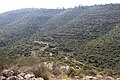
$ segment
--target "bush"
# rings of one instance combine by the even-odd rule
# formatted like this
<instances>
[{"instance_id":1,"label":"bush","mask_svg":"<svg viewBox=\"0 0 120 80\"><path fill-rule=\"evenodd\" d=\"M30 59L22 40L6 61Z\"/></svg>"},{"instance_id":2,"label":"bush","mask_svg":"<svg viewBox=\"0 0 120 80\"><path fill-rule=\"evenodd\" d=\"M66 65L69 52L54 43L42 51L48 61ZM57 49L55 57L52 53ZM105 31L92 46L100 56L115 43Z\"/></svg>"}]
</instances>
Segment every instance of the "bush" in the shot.
<instances>
[{"instance_id":1,"label":"bush","mask_svg":"<svg viewBox=\"0 0 120 80\"><path fill-rule=\"evenodd\" d=\"M47 67L41 66L40 67L39 66L31 68L30 72L31 71L34 75L35 73L35 77L41 77L45 79L43 80L50 80L47 69L45 68Z\"/></svg>"}]
</instances>

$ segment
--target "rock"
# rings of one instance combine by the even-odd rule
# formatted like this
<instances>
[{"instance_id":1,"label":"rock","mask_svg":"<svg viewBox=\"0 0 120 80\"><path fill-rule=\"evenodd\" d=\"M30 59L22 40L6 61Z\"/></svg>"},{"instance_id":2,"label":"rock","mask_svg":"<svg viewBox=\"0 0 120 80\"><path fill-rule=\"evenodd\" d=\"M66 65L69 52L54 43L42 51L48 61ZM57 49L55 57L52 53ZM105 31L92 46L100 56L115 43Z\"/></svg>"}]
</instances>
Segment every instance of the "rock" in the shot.
<instances>
[{"instance_id":1,"label":"rock","mask_svg":"<svg viewBox=\"0 0 120 80\"><path fill-rule=\"evenodd\" d=\"M115 79L118 80L120 80L120 78Z\"/></svg>"},{"instance_id":2,"label":"rock","mask_svg":"<svg viewBox=\"0 0 120 80\"><path fill-rule=\"evenodd\" d=\"M43 78L39 77L40 78L36 78L36 80L45 80Z\"/></svg>"},{"instance_id":3,"label":"rock","mask_svg":"<svg viewBox=\"0 0 120 80\"><path fill-rule=\"evenodd\" d=\"M44 79L40 77L41 78L36 78L24 79L25 80L44 80ZM21 79L20 78L20 80L21 80Z\"/></svg>"},{"instance_id":4,"label":"rock","mask_svg":"<svg viewBox=\"0 0 120 80\"><path fill-rule=\"evenodd\" d=\"M48 44L49 48L55 48L55 45L53 44Z\"/></svg>"},{"instance_id":5,"label":"rock","mask_svg":"<svg viewBox=\"0 0 120 80\"><path fill-rule=\"evenodd\" d=\"M76 80L80 80L80 77L79 76L75 76L74 79Z\"/></svg>"},{"instance_id":6,"label":"rock","mask_svg":"<svg viewBox=\"0 0 120 80\"><path fill-rule=\"evenodd\" d=\"M21 80L15 76L11 76L6 79L7 80Z\"/></svg>"},{"instance_id":7,"label":"rock","mask_svg":"<svg viewBox=\"0 0 120 80\"><path fill-rule=\"evenodd\" d=\"M96 75L97 78L101 80L102 78L103 80L103 76L101 75Z\"/></svg>"},{"instance_id":8,"label":"rock","mask_svg":"<svg viewBox=\"0 0 120 80\"><path fill-rule=\"evenodd\" d=\"M68 53L66 52L70 52L73 51L67 48L66 48L62 50L64 51L62 52Z\"/></svg>"},{"instance_id":9,"label":"rock","mask_svg":"<svg viewBox=\"0 0 120 80\"><path fill-rule=\"evenodd\" d=\"M53 54L51 53L48 55L53 56Z\"/></svg>"},{"instance_id":10,"label":"rock","mask_svg":"<svg viewBox=\"0 0 120 80\"><path fill-rule=\"evenodd\" d=\"M115 79L109 76L104 78L106 79L104 80L113 80Z\"/></svg>"},{"instance_id":11,"label":"rock","mask_svg":"<svg viewBox=\"0 0 120 80\"><path fill-rule=\"evenodd\" d=\"M24 76L26 80L33 78L35 78L35 75L33 74L28 74Z\"/></svg>"},{"instance_id":12,"label":"rock","mask_svg":"<svg viewBox=\"0 0 120 80\"><path fill-rule=\"evenodd\" d=\"M87 76L82 79L83 80L97 80L97 78L92 76Z\"/></svg>"},{"instance_id":13,"label":"rock","mask_svg":"<svg viewBox=\"0 0 120 80\"><path fill-rule=\"evenodd\" d=\"M6 80L6 77L2 76L0 76L0 80Z\"/></svg>"},{"instance_id":14,"label":"rock","mask_svg":"<svg viewBox=\"0 0 120 80\"><path fill-rule=\"evenodd\" d=\"M19 77L23 77L27 74L25 73L21 73L17 75Z\"/></svg>"},{"instance_id":15,"label":"rock","mask_svg":"<svg viewBox=\"0 0 120 80\"><path fill-rule=\"evenodd\" d=\"M18 74L17 76L20 80L24 80L24 78L25 74L23 73Z\"/></svg>"},{"instance_id":16,"label":"rock","mask_svg":"<svg viewBox=\"0 0 120 80\"><path fill-rule=\"evenodd\" d=\"M56 50L52 50L52 54L58 54L58 51Z\"/></svg>"},{"instance_id":17,"label":"rock","mask_svg":"<svg viewBox=\"0 0 120 80\"><path fill-rule=\"evenodd\" d=\"M2 72L2 76L7 77L14 76L14 72L10 70L5 70Z\"/></svg>"}]
</instances>

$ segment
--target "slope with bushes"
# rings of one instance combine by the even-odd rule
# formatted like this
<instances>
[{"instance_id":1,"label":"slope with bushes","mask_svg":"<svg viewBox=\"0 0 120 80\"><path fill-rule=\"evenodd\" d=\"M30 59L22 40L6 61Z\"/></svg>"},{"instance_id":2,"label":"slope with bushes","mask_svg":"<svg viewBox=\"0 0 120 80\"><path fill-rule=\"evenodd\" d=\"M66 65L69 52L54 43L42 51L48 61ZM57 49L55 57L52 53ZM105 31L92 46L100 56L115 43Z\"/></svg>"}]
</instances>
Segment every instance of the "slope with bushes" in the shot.
<instances>
[{"instance_id":1,"label":"slope with bushes","mask_svg":"<svg viewBox=\"0 0 120 80\"><path fill-rule=\"evenodd\" d=\"M120 71L118 70L120 66L120 49L120 25L119 27L120 21L120 4L107 4L105 5L83 6L67 9L26 9L8 12L0 15L1 22L0 23L0 52L1 58L0 56L1 62L0 63L4 65L9 65L9 63L13 64L14 65L30 65L37 64L43 62L61 62L64 64L66 64L72 68L71 72L70 72L69 76L93 75L94 73L94 76L98 74L104 75L105 74L111 76L116 75L120 75ZM44 44L40 42L48 43L49 44ZM17 16L12 18L12 15ZM26 60L25 62L24 64L24 60Z\"/></svg>"},{"instance_id":2,"label":"slope with bushes","mask_svg":"<svg viewBox=\"0 0 120 80\"><path fill-rule=\"evenodd\" d=\"M3 29L0 30L1 32L0 38L1 38L0 40L1 46L6 46L10 44L15 42L16 41L32 36L41 26L42 28L42 25L46 23L46 22L57 14L58 14L64 10L60 9L60 10L55 9L57 10L50 9L52 10L42 9L36 9L32 8L34 9L25 9L14 11L12 11L1 14L1 18L0 19L2 19L0 23L0 27ZM4 23L5 22L7 23Z\"/></svg>"}]
</instances>

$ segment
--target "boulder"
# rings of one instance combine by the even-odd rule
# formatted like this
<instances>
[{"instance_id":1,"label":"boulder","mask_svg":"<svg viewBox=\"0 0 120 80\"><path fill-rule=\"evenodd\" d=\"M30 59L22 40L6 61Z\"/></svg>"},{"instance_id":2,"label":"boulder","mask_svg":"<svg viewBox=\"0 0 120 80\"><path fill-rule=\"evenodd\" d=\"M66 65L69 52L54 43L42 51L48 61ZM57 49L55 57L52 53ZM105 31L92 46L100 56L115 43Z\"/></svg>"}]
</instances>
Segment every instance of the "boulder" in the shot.
<instances>
[{"instance_id":1,"label":"boulder","mask_svg":"<svg viewBox=\"0 0 120 80\"><path fill-rule=\"evenodd\" d=\"M104 80L113 80L115 79L109 76L104 78L106 79Z\"/></svg>"},{"instance_id":2,"label":"boulder","mask_svg":"<svg viewBox=\"0 0 120 80\"><path fill-rule=\"evenodd\" d=\"M11 76L6 79L7 80L21 80L15 76Z\"/></svg>"},{"instance_id":3,"label":"boulder","mask_svg":"<svg viewBox=\"0 0 120 80\"><path fill-rule=\"evenodd\" d=\"M99 80L103 80L101 79L105 78L101 75L96 75L96 76Z\"/></svg>"},{"instance_id":4,"label":"boulder","mask_svg":"<svg viewBox=\"0 0 120 80\"><path fill-rule=\"evenodd\" d=\"M53 44L48 44L49 48L55 48L55 45Z\"/></svg>"},{"instance_id":5,"label":"boulder","mask_svg":"<svg viewBox=\"0 0 120 80\"><path fill-rule=\"evenodd\" d=\"M8 70L4 70L3 69L2 76L7 77L14 76L15 72L14 74L14 71Z\"/></svg>"},{"instance_id":6,"label":"boulder","mask_svg":"<svg viewBox=\"0 0 120 80\"><path fill-rule=\"evenodd\" d=\"M120 78L115 79L118 80L120 80Z\"/></svg>"},{"instance_id":7,"label":"boulder","mask_svg":"<svg viewBox=\"0 0 120 80\"><path fill-rule=\"evenodd\" d=\"M21 73L17 75L19 77L23 77L27 74L25 73Z\"/></svg>"},{"instance_id":8,"label":"boulder","mask_svg":"<svg viewBox=\"0 0 120 80\"><path fill-rule=\"evenodd\" d=\"M24 77L19 76L19 78L18 76L19 80L24 80Z\"/></svg>"},{"instance_id":9,"label":"boulder","mask_svg":"<svg viewBox=\"0 0 120 80\"><path fill-rule=\"evenodd\" d=\"M24 80L24 76L27 75L25 73L21 73L16 76L21 80Z\"/></svg>"},{"instance_id":10,"label":"boulder","mask_svg":"<svg viewBox=\"0 0 120 80\"><path fill-rule=\"evenodd\" d=\"M32 78L35 78L35 75L33 74L28 74L24 76L26 80L28 80Z\"/></svg>"},{"instance_id":11,"label":"boulder","mask_svg":"<svg viewBox=\"0 0 120 80\"><path fill-rule=\"evenodd\" d=\"M0 76L0 80L6 80L6 77L2 76Z\"/></svg>"},{"instance_id":12,"label":"boulder","mask_svg":"<svg viewBox=\"0 0 120 80\"><path fill-rule=\"evenodd\" d=\"M45 80L43 78L39 77L40 78L36 78L36 80Z\"/></svg>"},{"instance_id":13,"label":"boulder","mask_svg":"<svg viewBox=\"0 0 120 80\"><path fill-rule=\"evenodd\" d=\"M40 77L41 78L31 78L28 80L44 80L44 79Z\"/></svg>"}]
</instances>

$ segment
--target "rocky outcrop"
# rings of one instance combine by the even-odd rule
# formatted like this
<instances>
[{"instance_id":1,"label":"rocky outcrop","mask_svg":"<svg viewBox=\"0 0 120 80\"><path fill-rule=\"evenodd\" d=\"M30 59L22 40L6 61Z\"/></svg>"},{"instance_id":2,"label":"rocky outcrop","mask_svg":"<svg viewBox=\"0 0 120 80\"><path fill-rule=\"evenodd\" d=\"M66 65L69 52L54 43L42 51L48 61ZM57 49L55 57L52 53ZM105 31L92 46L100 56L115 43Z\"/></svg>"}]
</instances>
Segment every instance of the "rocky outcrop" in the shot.
<instances>
[{"instance_id":1,"label":"rocky outcrop","mask_svg":"<svg viewBox=\"0 0 120 80\"><path fill-rule=\"evenodd\" d=\"M5 69L1 70L0 75L0 80L120 80L120 78L118 77L115 78L114 76L114 78L110 76L104 75L99 74L95 76L90 76L84 75L80 76L74 75L76 76L71 77L66 74L64 74L65 71L70 69L70 66L66 65L62 65L52 62L44 62L44 63L37 66L32 67L28 67L28 66L16 68L17 67L9 67L9 69ZM47 72L49 70L52 72ZM45 71L44 68L47 68ZM47 67L44 67L45 66Z\"/></svg>"},{"instance_id":2,"label":"rocky outcrop","mask_svg":"<svg viewBox=\"0 0 120 80\"><path fill-rule=\"evenodd\" d=\"M36 77L35 74L31 73L20 72L17 74L15 74L15 72L11 70L4 70L1 72L0 79L1 80L45 80L41 77Z\"/></svg>"},{"instance_id":3,"label":"rocky outcrop","mask_svg":"<svg viewBox=\"0 0 120 80\"><path fill-rule=\"evenodd\" d=\"M95 76L84 76L84 77L80 79L81 78L77 79L75 78L72 80L120 80L120 78L114 78L110 76L107 76L97 75Z\"/></svg>"},{"instance_id":4,"label":"rocky outcrop","mask_svg":"<svg viewBox=\"0 0 120 80\"><path fill-rule=\"evenodd\" d=\"M14 76L15 72L14 74L14 71L8 70L4 70L3 69L2 76L7 77Z\"/></svg>"}]
</instances>

